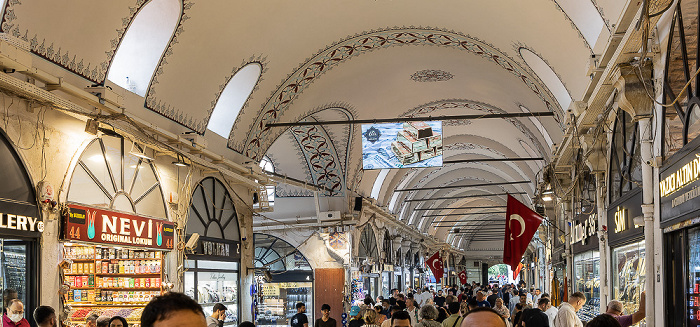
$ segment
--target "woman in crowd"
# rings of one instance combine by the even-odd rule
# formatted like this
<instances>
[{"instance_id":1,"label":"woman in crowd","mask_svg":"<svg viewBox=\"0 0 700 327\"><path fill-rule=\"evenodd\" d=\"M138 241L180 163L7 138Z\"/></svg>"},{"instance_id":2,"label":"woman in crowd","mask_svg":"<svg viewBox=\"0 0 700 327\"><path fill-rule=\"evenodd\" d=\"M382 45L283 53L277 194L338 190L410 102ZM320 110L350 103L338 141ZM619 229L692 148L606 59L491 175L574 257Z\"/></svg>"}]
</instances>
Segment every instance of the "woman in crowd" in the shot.
<instances>
[{"instance_id":1,"label":"woman in crowd","mask_svg":"<svg viewBox=\"0 0 700 327\"><path fill-rule=\"evenodd\" d=\"M378 314L375 310L367 310L364 315L364 320L365 324L362 326L369 327L379 327L376 323L377 318Z\"/></svg>"},{"instance_id":2,"label":"woman in crowd","mask_svg":"<svg viewBox=\"0 0 700 327\"><path fill-rule=\"evenodd\" d=\"M377 325L381 326L383 322L386 318L386 315L382 314L383 308L381 305L376 305L374 308L375 312L377 313L377 317L375 323Z\"/></svg>"},{"instance_id":3,"label":"woman in crowd","mask_svg":"<svg viewBox=\"0 0 700 327\"><path fill-rule=\"evenodd\" d=\"M497 298L495 301L495 305L493 309L507 322L510 317L510 313L508 307L505 306L502 298Z\"/></svg>"},{"instance_id":4,"label":"woman in crowd","mask_svg":"<svg viewBox=\"0 0 700 327\"><path fill-rule=\"evenodd\" d=\"M128 324L125 318L118 316L113 316L109 321L108 327L128 327Z\"/></svg>"},{"instance_id":5,"label":"woman in crowd","mask_svg":"<svg viewBox=\"0 0 700 327\"><path fill-rule=\"evenodd\" d=\"M438 316L438 312L434 305L427 304L421 307L419 311L419 314L422 320L414 327L441 327L443 325L435 320Z\"/></svg>"}]
</instances>

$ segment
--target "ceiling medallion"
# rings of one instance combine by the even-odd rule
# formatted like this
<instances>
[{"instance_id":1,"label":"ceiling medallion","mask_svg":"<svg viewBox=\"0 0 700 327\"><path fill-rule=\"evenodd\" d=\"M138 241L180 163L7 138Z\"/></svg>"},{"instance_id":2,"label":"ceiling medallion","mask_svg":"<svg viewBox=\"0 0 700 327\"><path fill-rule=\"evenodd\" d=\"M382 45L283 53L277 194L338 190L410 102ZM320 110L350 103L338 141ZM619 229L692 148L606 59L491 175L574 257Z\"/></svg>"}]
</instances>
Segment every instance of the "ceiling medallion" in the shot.
<instances>
[{"instance_id":1,"label":"ceiling medallion","mask_svg":"<svg viewBox=\"0 0 700 327\"><path fill-rule=\"evenodd\" d=\"M421 70L411 75L411 79L417 82L431 82L444 81L452 79L454 75L448 72L440 70Z\"/></svg>"}]
</instances>

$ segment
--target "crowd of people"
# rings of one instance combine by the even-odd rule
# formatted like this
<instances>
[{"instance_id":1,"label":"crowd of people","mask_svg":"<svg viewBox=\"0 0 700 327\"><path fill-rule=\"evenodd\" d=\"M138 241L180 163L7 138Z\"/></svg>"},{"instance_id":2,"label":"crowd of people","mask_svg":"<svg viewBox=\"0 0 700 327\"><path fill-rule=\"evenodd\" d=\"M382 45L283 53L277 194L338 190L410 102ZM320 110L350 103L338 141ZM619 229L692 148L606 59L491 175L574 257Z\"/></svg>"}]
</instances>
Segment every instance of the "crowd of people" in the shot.
<instances>
[{"instance_id":1,"label":"crowd of people","mask_svg":"<svg viewBox=\"0 0 700 327\"><path fill-rule=\"evenodd\" d=\"M583 323L576 314L586 303L586 296L579 292L574 293L557 308L552 305L549 295L531 287L529 292L520 285L484 286L475 283L459 289L455 286L448 289L435 291L427 288L402 293L395 289L388 298L379 297L375 300L368 296L362 302L352 306L349 313L348 327L497 327L584 327ZM168 292L151 300L144 309L140 322L141 327L178 326L221 327L226 316L226 307L222 304L215 304L212 315L206 316L198 303L183 293ZM643 291L638 312L623 316L623 304L615 299L608 304L607 310L586 323L585 327L627 327L636 324L645 318L645 295ZM29 321L25 317L24 305L12 291L6 290L3 294L4 307L3 327L30 327ZM38 306L31 315L37 326L44 327L60 326L60 322L54 309L48 306ZM128 327L127 319L119 316L107 317L91 314L86 319L85 327ZM290 320L290 327L309 327L305 303L296 303L297 312ZM324 303L321 307L321 317L316 320L314 327L339 327L336 320L330 317L331 307ZM238 327L254 327L253 322L241 322Z\"/></svg>"}]
</instances>

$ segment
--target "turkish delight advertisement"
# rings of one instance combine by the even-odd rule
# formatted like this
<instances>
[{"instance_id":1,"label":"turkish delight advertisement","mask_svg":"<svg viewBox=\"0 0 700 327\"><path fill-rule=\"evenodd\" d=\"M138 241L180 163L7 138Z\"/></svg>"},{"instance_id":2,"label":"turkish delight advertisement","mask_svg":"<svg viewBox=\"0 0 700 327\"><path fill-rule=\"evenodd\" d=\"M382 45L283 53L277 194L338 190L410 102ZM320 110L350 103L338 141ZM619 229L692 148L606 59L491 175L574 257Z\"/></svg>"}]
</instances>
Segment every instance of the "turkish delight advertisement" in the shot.
<instances>
[{"instance_id":1,"label":"turkish delight advertisement","mask_svg":"<svg viewBox=\"0 0 700 327\"><path fill-rule=\"evenodd\" d=\"M362 124L363 169L367 170L376 169L410 168L441 167L443 163L442 121L429 121L427 122L387 123L377 124Z\"/></svg>"}]
</instances>

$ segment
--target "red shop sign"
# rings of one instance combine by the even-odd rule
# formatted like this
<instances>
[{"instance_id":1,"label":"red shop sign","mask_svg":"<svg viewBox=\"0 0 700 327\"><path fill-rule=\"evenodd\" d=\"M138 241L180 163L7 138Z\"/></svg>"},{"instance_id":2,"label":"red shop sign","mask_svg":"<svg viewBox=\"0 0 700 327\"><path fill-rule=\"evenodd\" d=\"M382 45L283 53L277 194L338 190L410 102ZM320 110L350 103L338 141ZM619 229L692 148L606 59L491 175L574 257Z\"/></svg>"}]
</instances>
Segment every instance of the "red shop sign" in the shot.
<instances>
[{"instance_id":1,"label":"red shop sign","mask_svg":"<svg viewBox=\"0 0 700 327\"><path fill-rule=\"evenodd\" d=\"M63 239L70 240L129 246L157 249L173 249L174 224L168 221L143 217L129 214L73 204L69 204L70 214L63 217Z\"/></svg>"}]
</instances>

